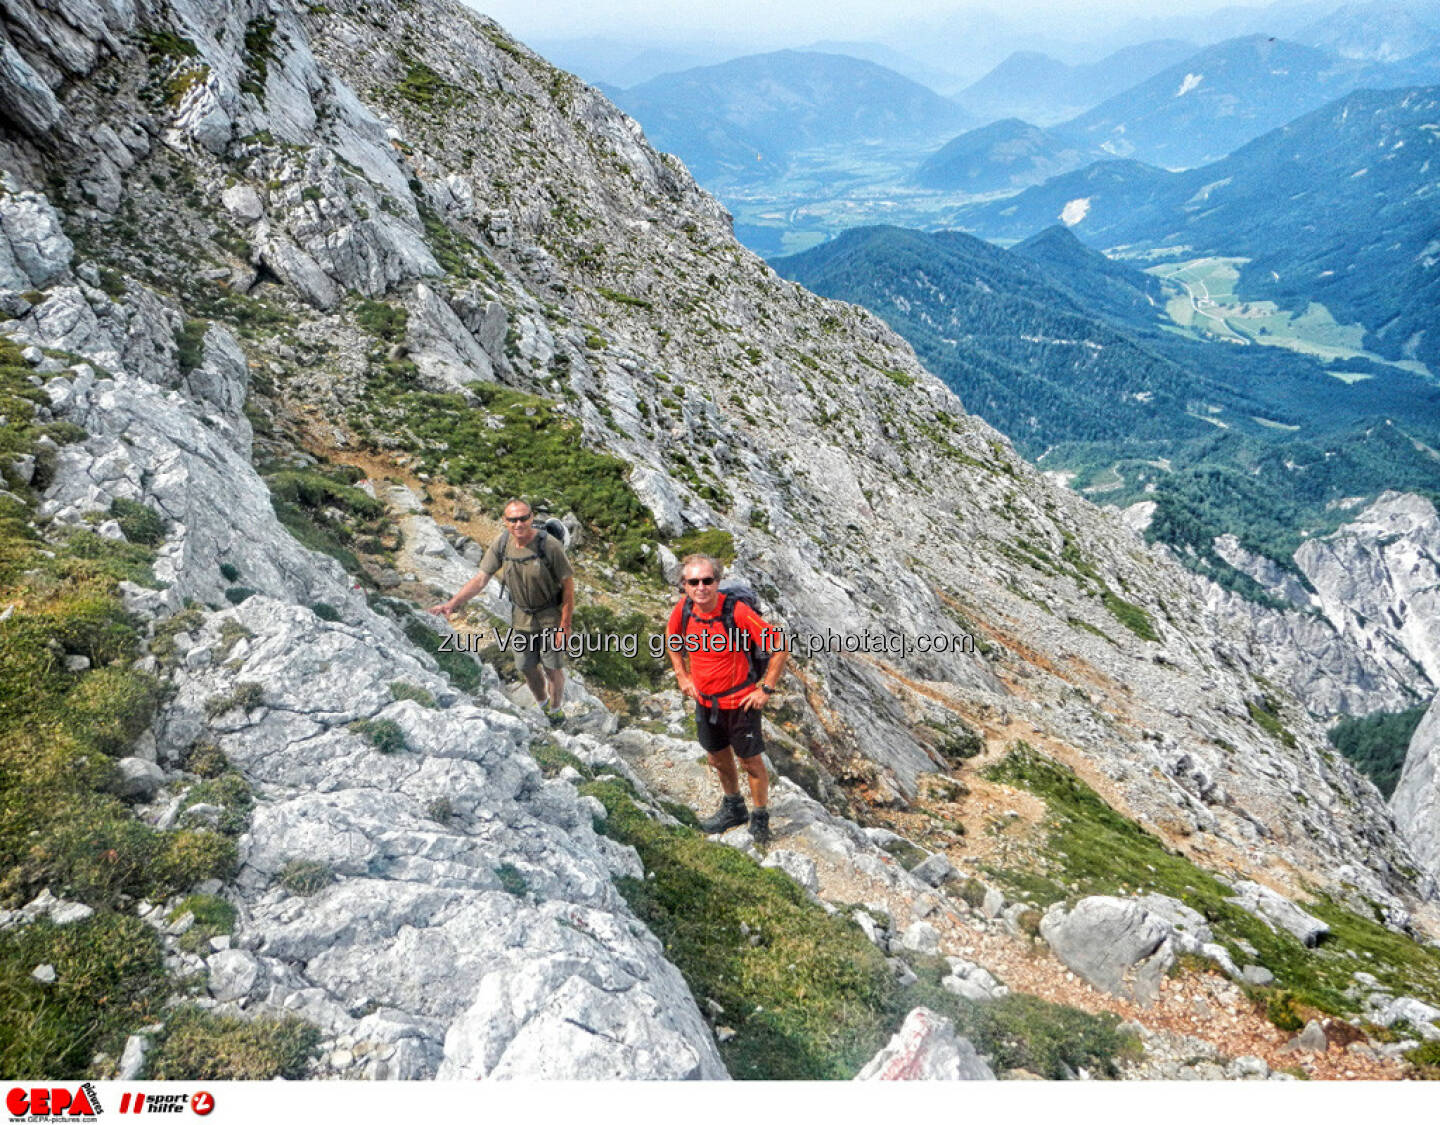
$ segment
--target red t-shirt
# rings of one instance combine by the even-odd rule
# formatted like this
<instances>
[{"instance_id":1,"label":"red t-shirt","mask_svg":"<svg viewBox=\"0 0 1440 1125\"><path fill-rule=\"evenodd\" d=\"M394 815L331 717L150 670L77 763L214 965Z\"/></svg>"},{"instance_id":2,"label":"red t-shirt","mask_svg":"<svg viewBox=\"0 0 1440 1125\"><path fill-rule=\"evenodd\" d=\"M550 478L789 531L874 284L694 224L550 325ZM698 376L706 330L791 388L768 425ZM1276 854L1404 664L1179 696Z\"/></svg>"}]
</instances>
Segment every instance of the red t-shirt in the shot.
<instances>
[{"instance_id":1,"label":"red t-shirt","mask_svg":"<svg viewBox=\"0 0 1440 1125\"><path fill-rule=\"evenodd\" d=\"M722 621L725 595L718 595L714 616L702 617L693 607L681 654L689 660L689 673L696 688L702 695L713 695L741 684L750 678L749 660L745 649L732 645ZM757 651L769 647L766 631L771 627L746 604L737 602L734 618L735 626L748 634ZM684 602L683 598L673 609L667 625L667 640L679 634ZM717 705L722 709L737 709L747 693L742 691L720 697Z\"/></svg>"}]
</instances>

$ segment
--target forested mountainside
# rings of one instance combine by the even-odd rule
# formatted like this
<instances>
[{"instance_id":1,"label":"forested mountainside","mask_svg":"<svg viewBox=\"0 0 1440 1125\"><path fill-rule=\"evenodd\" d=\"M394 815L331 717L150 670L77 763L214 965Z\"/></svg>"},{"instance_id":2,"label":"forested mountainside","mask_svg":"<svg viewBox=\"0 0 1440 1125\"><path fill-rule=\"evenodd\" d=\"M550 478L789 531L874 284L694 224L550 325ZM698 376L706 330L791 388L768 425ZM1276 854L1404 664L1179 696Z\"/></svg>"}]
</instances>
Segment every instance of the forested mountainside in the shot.
<instances>
[{"instance_id":1,"label":"forested mountainside","mask_svg":"<svg viewBox=\"0 0 1440 1125\"><path fill-rule=\"evenodd\" d=\"M1236 292L1245 301L1268 300L1300 313L1313 302L1325 305L1338 323L1364 325L1366 347L1389 359L1421 361L1435 371L1440 353L1433 327L1438 275L1432 201L1440 171L1435 160L1440 104L1434 85L1417 88L1357 91L1259 137L1218 161L1172 175L1130 161L1105 162L1059 177L1006 200L965 209L958 225L987 238L1024 239L1064 218L1076 235L1091 246L1149 249L1181 260L1215 254L1243 257Z\"/></svg>"},{"instance_id":2,"label":"forested mountainside","mask_svg":"<svg viewBox=\"0 0 1440 1125\"><path fill-rule=\"evenodd\" d=\"M1260 674L1268 641L1210 606L1195 579L1108 514L1048 482L960 403L879 319L786 282L734 242L726 213L599 94L544 62L483 17L441 0L50 6L6 0L0 239L4 494L0 496L0 772L6 1073L178 1077L854 1077L914 1008L938 1009L1002 1074L1261 1077L1290 1062L1295 1031L1307 1074L1397 1077L1425 1065L1440 998L1432 886L1373 786L1330 750L1305 708ZM773 846L701 837L690 810L712 800L680 700L657 660L585 658L556 731L513 690L507 659L448 650L423 609L464 581L504 499L520 493L573 527L583 629L648 636L674 599L674 556L708 548L759 589L768 619L798 634L885 640L799 656L767 724L777 778ZM504 603L487 596L461 631L484 642Z\"/></svg>"}]
</instances>

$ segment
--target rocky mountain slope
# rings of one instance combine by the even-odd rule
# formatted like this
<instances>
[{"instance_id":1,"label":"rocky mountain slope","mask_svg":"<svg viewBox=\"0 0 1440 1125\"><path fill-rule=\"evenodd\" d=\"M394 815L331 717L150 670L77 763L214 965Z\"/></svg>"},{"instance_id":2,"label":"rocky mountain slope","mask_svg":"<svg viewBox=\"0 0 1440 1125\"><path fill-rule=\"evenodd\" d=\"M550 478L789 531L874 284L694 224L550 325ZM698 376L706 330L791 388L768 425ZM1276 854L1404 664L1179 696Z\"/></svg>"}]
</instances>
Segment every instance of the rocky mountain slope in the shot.
<instances>
[{"instance_id":1,"label":"rocky mountain slope","mask_svg":"<svg viewBox=\"0 0 1440 1125\"><path fill-rule=\"evenodd\" d=\"M1108 514L1049 484L976 418L876 318L787 284L733 241L725 212L605 100L462 7L433 0L51 7L7 0L0 103L15 126L0 137L5 423L3 590L6 898L0 953L25 1045L62 1017L86 1029L63 1060L37 1054L7 1066L134 1076L602 1077L853 1076L922 997L944 1005L1004 1071L1118 1073L1134 1039L1152 1044L1151 1074L1203 1055L1237 1077L1303 1049L1315 1073L1394 1075L1440 1013L1431 888L1373 787L1327 750L1318 724L1260 673L1256 638L1205 604L1190 576ZM598 630L652 628L673 596L673 556L700 546L732 557L776 622L801 635L868 637L864 651L803 652L773 717L779 874L687 831L677 799L703 800L678 698L642 661L586 663L555 736L470 654L441 651L423 608L497 529L482 513L518 492L574 519L582 603ZM1207 1054L1183 1051L1201 992L1230 1015ZM1399 1046L1336 1030L1429 1010ZM1173 1012L1154 979L1188 952L1216 969L1180 978ZM1051 1059L1013 1053L1047 1019L1073 1051ZM97 1022L84 1006L81 966L124 997ZM718 949L767 967L758 985L701 954ZM986 962L1009 965L1031 995L1005 998ZM244 1037L264 1038L267 1062L234 1054ZM1140 976L1096 953L1133 951ZM495 601L466 630L485 638Z\"/></svg>"}]
</instances>

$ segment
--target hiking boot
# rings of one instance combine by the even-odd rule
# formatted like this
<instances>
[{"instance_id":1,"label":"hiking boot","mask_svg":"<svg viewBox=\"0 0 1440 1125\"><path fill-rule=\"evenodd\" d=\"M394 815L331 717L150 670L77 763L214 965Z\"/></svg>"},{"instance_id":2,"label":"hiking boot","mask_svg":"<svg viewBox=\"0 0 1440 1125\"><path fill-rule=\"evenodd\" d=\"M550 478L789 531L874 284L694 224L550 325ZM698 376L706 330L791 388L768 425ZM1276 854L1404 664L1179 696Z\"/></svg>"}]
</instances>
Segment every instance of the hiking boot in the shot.
<instances>
[{"instance_id":1,"label":"hiking boot","mask_svg":"<svg viewBox=\"0 0 1440 1125\"><path fill-rule=\"evenodd\" d=\"M762 807L753 810L750 814L749 829L753 842L758 845L767 845L771 840L768 808Z\"/></svg>"},{"instance_id":2,"label":"hiking boot","mask_svg":"<svg viewBox=\"0 0 1440 1125\"><path fill-rule=\"evenodd\" d=\"M737 794L724 796L720 805L715 814L699 822L701 830L707 834L716 834L747 823L750 819L743 796Z\"/></svg>"}]
</instances>

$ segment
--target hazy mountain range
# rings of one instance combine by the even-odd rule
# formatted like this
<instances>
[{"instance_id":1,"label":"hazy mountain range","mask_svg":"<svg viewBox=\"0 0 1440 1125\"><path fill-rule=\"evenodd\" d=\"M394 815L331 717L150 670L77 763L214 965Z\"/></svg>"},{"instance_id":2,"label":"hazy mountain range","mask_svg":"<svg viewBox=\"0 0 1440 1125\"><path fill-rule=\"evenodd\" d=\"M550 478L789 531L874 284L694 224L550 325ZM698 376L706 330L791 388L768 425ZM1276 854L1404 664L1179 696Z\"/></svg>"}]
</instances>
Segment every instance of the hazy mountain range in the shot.
<instances>
[{"instance_id":1,"label":"hazy mountain range","mask_svg":"<svg viewBox=\"0 0 1440 1125\"><path fill-rule=\"evenodd\" d=\"M652 144L679 155L700 180L765 178L784 172L789 154L803 148L882 139L940 137L974 123L958 105L894 71L864 60L815 52L779 51L658 77L630 89L611 92L619 105L642 123Z\"/></svg>"}]
</instances>

